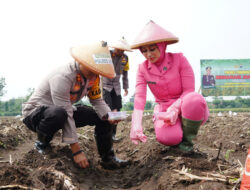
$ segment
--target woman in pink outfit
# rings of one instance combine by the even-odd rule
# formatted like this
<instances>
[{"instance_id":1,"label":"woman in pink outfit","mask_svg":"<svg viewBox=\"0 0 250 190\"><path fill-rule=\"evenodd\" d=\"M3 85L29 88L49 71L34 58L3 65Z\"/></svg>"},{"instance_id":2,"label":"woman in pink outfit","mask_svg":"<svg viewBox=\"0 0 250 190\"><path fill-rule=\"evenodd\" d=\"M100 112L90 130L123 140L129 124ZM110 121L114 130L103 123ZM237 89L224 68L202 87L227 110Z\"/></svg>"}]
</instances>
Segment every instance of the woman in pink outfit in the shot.
<instances>
[{"instance_id":1,"label":"woman in pink outfit","mask_svg":"<svg viewBox=\"0 0 250 190\"><path fill-rule=\"evenodd\" d=\"M153 119L157 141L164 145L171 146L178 145L179 149L185 152L189 152L193 150L193 144L192 140L196 137L200 126L207 120L209 113L205 99L199 94L195 92L195 83L193 70L187 59L183 55L182 53L165 53L167 45L178 42L178 38L152 21L150 21L138 36L130 48L135 49L139 49L146 59L138 68L136 82L136 89L134 105L134 110L132 116L132 124L130 133L130 137L133 143L138 144L138 142L146 142L147 138L143 133L143 129L141 124L146 100L146 90L148 85L155 98L157 104L154 109L154 114Z\"/></svg>"}]
</instances>

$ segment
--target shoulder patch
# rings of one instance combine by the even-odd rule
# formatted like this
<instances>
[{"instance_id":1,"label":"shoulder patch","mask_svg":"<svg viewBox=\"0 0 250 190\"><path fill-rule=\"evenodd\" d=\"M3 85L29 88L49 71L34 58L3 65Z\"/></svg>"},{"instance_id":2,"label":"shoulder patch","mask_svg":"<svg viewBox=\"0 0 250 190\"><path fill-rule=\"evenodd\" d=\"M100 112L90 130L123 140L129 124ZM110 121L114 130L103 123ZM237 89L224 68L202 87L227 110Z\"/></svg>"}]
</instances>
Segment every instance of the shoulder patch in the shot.
<instances>
[{"instance_id":1,"label":"shoulder patch","mask_svg":"<svg viewBox=\"0 0 250 190\"><path fill-rule=\"evenodd\" d=\"M88 93L88 95L89 99L93 99L91 100L101 98L101 94L100 83L100 79L98 75L97 77Z\"/></svg>"},{"instance_id":2,"label":"shoulder patch","mask_svg":"<svg viewBox=\"0 0 250 190\"><path fill-rule=\"evenodd\" d=\"M129 62L127 60L127 63L125 65L123 70L126 71L130 70L129 69Z\"/></svg>"}]
</instances>

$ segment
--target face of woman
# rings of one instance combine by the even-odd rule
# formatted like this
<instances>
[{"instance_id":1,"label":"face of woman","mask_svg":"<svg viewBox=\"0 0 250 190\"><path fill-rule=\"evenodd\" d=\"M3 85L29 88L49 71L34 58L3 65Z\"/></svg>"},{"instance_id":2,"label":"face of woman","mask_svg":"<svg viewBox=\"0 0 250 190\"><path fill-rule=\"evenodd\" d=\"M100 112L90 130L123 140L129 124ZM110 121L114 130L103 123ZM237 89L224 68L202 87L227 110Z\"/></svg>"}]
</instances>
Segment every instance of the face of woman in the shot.
<instances>
[{"instance_id":1,"label":"face of woman","mask_svg":"<svg viewBox=\"0 0 250 190\"><path fill-rule=\"evenodd\" d=\"M160 57L160 52L157 45L155 44L150 45L142 46L140 49L143 55L146 59L152 63L158 62L157 61Z\"/></svg>"}]
</instances>

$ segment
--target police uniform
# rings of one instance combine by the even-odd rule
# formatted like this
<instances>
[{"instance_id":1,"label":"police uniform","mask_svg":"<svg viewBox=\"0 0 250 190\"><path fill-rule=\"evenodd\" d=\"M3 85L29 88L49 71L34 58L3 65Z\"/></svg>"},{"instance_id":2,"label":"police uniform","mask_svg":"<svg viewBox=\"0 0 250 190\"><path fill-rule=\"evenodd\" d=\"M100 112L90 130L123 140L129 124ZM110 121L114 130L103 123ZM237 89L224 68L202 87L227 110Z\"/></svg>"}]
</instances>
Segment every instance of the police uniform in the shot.
<instances>
[{"instance_id":1,"label":"police uniform","mask_svg":"<svg viewBox=\"0 0 250 190\"><path fill-rule=\"evenodd\" d=\"M22 112L24 117L23 121L29 129L37 133L37 140L34 147L41 153L46 153L54 134L60 129L62 129L62 141L71 145L73 159L79 166L84 168L88 166L88 162L81 149L78 141L76 128L88 125L95 126L95 136L98 152L101 158L100 164L107 169L112 169L126 166L129 162L125 160L121 160L116 157L113 149L112 132L113 128L107 116L110 109L101 96L100 83L99 75L112 78L115 76L115 72L109 50L106 42L102 41L97 43L73 47L71 49L71 54L74 60L68 64L57 69L47 76L42 82L27 102L22 105ZM80 104L74 105L85 96L88 96L92 107Z\"/></svg>"},{"instance_id":2,"label":"police uniform","mask_svg":"<svg viewBox=\"0 0 250 190\"><path fill-rule=\"evenodd\" d=\"M124 52L121 56L117 56L113 51L110 51L116 74L116 78L111 79L104 77L102 78L103 92L103 97L105 101L109 106L112 110L117 109L119 112L122 107L121 90L121 88L120 79L122 74L123 89L127 89L129 88L128 81L128 76L129 64L128 57Z\"/></svg>"},{"instance_id":3,"label":"police uniform","mask_svg":"<svg viewBox=\"0 0 250 190\"><path fill-rule=\"evenodd\" d=\"M54 71L46 77L27 102L24 103L22 109L24 119L24 123L32 130L36 132L39 131L52 138L55 132L62 128L63 133L62 140L65 143L72 144L78 142L76 128L86 125L95 125L96 121L98 121L96 127L97 131L110 125L107 121L102 121L101 118L109 112L110 108L106 105L101 96L101 91L99 85L100 80L99 76L93 81L86 79L81 73L79 69L79 64L76 62L72 62ZM79 106L74 107L71 105L82 99L84 96L88 96L93 108L88 106ZM86 114L81 114L80 112L84 112ZM54 125L54 123L59 123L58 125Z\"/></svg>"},{"instance_id":4,"label":"police uniform","mask_svg":"<svg viewBox=\"0 0 250 190\"><path fill-rule=\"evenodd\" d=\"M214 88L215 86L215 77L212 75L203 75L202 82L203 88Z\"/></svg>"}]
</instances>

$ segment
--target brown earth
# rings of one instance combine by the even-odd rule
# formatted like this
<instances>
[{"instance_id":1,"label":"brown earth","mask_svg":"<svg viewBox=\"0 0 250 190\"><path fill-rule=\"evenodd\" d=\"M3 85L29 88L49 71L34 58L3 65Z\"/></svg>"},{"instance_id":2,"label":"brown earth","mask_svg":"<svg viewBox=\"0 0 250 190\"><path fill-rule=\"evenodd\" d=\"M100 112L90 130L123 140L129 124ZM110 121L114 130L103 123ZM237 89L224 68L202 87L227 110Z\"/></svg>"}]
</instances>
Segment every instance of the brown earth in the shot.
<instances>
[{"instance_id":1,"label":"brown earth","mask_svg":"<svg viewBox=\"0 0 250 190\"><path fill-rule=\"evenodd\" d=\"M211 114L209 120L200 130L197 138L195 141L195 148L207 154L207 156L197 154L187 155L180 153L177 149L164 146L160 144L156 141L151 116L144 116L143 125L145 129L145 133L148 137L147 143L136 145L132 144L129 138L129 133L131 117L124 121L119 123L117 134L123 139L114 145L117 157L124 159L129 159L133 162L128 168L113 170L106 170L100 167L99 162L99 158L93 135L93 127L87 126L79 129L79 139L81 146L84 150L90 162L90 167L86 169L80 169L71 161L71 153L69 146L61 143L61 132L57 133L56 137L52 140L52 152L46 155L42 155L33 149L35 139L35 134L27 129L18 118L11 117L7 118L0 118L0 189L57 189L61 190L68 189L97 190L97 189L108 190L112 189L149 190L180 190L184 189L191 190L216 190L239 189L241 180L240 178L246 157L247 151L250 144L250 126L249 113L238 113L237 116L230 116L227 113L220 117L215 114Z\"/></svg>"}]
</instances>

